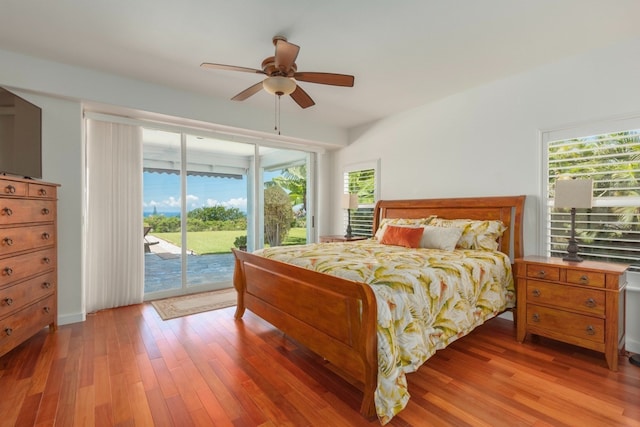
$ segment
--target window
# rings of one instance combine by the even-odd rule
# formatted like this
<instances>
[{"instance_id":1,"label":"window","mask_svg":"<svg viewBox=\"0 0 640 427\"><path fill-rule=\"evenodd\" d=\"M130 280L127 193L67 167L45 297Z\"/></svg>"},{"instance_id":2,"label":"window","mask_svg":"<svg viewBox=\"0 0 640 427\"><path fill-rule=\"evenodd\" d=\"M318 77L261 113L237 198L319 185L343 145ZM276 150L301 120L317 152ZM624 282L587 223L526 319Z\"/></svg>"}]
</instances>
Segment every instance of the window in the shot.
<instances>
[{"instance_id":1,"label":"window","mask_svg":"<svg viewBox=\"0 0 640 427\"><path fill-rule=\"evenodd\" d=\"M553 209L553 202L555 181L561 176L593 179L593 207L589 209L578 209L576 213L576 236L579 240L580 254L583 259L631 264L630 270L640 272L640 129L565 139L554 139L553 133L544 135L547 142L547 163L548 171L546 211L547 215L546 240L547 252L553 256L563 256L566 252L566 247L570 232L570 213L568 209Z\"/></svg>"},{"instance_id":2,"label":"window","mask_svg":"<svg viewBox=\"0 0 640 427\"><path fill-rule=\"evenodd\" d=\"M346 168L343 174L343 187L344 193L358 194L358 208L351 211L351 221L352 233L357 236L373 237L373 219L375 204L378 198L377 195L378 187L377 183L379 172L379 168L378 161L373 161L350 166ZM345 212L344 223L345 229L347 222L347 212Z\"/></svg>"}]
</instances>

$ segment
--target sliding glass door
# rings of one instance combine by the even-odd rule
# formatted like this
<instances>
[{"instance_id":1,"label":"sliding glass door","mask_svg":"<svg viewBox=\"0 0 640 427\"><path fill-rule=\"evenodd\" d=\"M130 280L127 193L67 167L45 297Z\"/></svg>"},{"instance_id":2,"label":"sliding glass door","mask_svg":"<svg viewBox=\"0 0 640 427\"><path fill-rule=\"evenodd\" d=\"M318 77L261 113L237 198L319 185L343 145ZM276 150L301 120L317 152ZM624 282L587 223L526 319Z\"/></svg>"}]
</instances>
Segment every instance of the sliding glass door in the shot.
<instances>
[{"instance_id":1,"label":"sliding glass door","mask_svg":"<svg viewBox=\"0 0 640 427\"><path fill-rule=\"evenodd\" d=\"M230 248L247 237L247 197L248 185L247 174L254 150L253 145L208 138L189 134L145 129L143 147L145 250L145 295L150 298L198 291L230 287L234 263Z\"/></svg>"},{"instance_id":2,"label":"sliding glass door","mask_svg":"<svg viewBox=\"0 0 640 427\"><path fill-rule=\"evenodd\" d=\"M312 222L310 214L313 210L312 183L313 154L302 151L261 146L255 144L226 140L193 133L143 129L143 168L145 267L145 298L150 299L205 290L226 288L232 286L234 263L231 247L250 251L268 245L306 244L312 234Z\"/></svg>"}]
</instances>

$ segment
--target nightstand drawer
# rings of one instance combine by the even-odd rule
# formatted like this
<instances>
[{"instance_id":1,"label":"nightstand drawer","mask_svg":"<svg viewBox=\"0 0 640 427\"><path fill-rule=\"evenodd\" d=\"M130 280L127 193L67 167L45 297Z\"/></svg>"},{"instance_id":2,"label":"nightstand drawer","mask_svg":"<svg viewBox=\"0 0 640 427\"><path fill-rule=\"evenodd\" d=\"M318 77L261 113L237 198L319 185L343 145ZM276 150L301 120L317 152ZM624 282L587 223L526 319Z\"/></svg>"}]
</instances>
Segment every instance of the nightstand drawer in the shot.
<instances>
[{"instance_id":1,"label":"nightstand drawer","mask_svg":"<svg viewBox=\"0 0 640 427\"><path fill-rule=\"evenodd\" d=\"M558 335L568 337L573 337L598 343L604 343L604 335L605 319L578 314L556 309L531 304L527 304L527 325L534 334L538 328L551 332L550 336Z\"/></svg>"},{"instance_id":2,"label":"nightstand drawer","mask_svg":"<svg viewBox=\"0 0 640 427\"><path fill-rule=\"evenodd\" d=\"M546 265L536 264L528 264L526 268L526 273L527 277L553 281L558 281L560 277L560 270L558 267L554 267Z\"/></svg>"},{"instance_id":3,"label":"nightstand drawer","mask_svg":"<svg viewBox=\"0 0 640 427\"><path fill-rule=\"evenodd\" d=\"M587 272L579 270L567 269L566 272L567 277L566 279L568 283L576 284L595 287L601 288L605 288L605 274L596 272Z\"/></svg>"},{"instance_id":4,"label":"nightstand drawer","mask_svg":"<svg viewBox=\"0 0 640 427\"><path fill-rule=\"evenodd\" d=\"M532 280L527 280L527 301L536 304L542 304L582 312L586 314L590 314L604 316L605 312L605 302L606 296L604 291L568 286L564 286L553 283L549 283Z\"/></svg>"}]
</instances>

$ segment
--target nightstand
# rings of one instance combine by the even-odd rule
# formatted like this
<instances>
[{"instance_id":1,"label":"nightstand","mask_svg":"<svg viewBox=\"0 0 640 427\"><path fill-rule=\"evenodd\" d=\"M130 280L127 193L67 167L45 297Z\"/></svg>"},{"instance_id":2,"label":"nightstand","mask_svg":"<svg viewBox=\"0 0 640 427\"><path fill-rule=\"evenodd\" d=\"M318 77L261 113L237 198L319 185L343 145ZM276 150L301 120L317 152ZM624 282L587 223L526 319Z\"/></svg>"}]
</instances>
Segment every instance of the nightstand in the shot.
<instances>
[{"instance_id":1,"label":"nightstand","mask_svg":"<svg viewBox=\"0 0 640 427\"><path fill-rule=\"evenodd\" d=\"M527 333L543 336L604 353L609 369L616 372L618 363L618 354L624 351L625 327L625 295L627 265L589 261L577 263L564 261L560 258L530 256L515 260L517 288L517 342L524 342Z\"/></svg>"},{"instance_id":2,"label":"nightstand","mask_svg":"<svg viewBox=\"0 0 640 427\"><path fill-rule=\"evenodd\" d=\"M324 236L320 236L320 243L341 242L347 242L365 240L369 238L362 236L353 236L349 238L346 237L342 235L326 235Z\"/></svg>"}]
</instances>

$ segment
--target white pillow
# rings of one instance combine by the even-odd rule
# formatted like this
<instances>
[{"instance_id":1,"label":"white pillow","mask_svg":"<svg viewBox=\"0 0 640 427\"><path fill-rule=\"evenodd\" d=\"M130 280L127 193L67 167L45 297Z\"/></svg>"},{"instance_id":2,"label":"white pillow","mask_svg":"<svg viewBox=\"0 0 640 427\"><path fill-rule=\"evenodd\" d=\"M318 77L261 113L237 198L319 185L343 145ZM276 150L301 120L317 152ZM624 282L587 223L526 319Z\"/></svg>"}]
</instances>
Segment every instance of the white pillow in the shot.
<instances>
[{"instance_id":1,"label":"white pillow","mask_svg":"<svg viewBox=\"0 0 640 427\"><path fill-rule=\"evenodd\" d=\"M433 215L425 218L386 218L382 219L378 229L376 232L374 237L379 241L381 240L387 225L391 225L409 227L421 227L427 224L437 216Z\"/></svg>"},{"instance_id":2,"label":"white pillow","mask_svg":"<svg viewBox=\"0 0 640 427\"><path fill-rule=\"evenodd\" d=\"M450 251L454 250L463 232L462 228L429 226L428 225L424 227L423 235L419 246L423 248L440 249Z\"/></svg>"}]
</instances>

